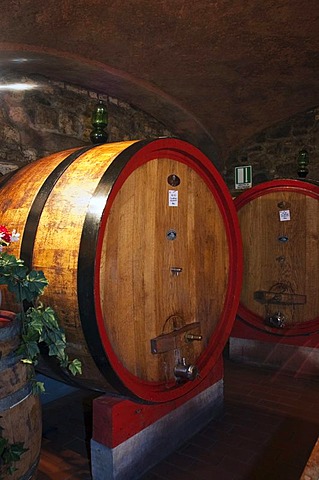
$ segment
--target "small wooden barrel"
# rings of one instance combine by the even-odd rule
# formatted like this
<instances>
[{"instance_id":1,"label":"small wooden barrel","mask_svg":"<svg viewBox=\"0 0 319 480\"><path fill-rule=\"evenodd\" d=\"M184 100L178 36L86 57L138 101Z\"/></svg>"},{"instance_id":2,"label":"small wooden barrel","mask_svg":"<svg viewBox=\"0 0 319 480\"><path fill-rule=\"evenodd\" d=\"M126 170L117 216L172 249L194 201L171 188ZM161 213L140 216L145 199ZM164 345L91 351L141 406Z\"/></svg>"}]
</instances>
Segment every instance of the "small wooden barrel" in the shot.
<instances>
[{"instance_id":1,"label":"small wooden barrel","mask_svg":"<svg viewBox=\"0 0 319 480\"><path fill-rule=\"evenodd\" d=\"M121 142L60 152L35 162L16 172L0 189L0 205L2 222L22 233L22 241L13 245L14 252L34 268L43 270L49 282L42 301L55 309L66 332L70 357L80 358L83 365L83 375L77 379L85 386L106 391L111 387L122 393L147 401L162 402L178 398L197 386L213 368L227 341L238 306L241 282L241 241L236 211L226 185L209 159L195 147L181 140L165 138L154 140Z\"/></svg>"},{"instance_id":2,"label":"small wooden barrel","mask_svg":"<svg viewBox=\"0 0 319 480\"><path fill-rule=\"evenodd\" d=\"M17 469L12 475L4 477L14 480L28 480L36 477L36 471L40 456L42 429L41 407L39 397L32 394L31 390L32 388L30 381L30 367L22 363L15 352L19 344L20 332L20 325L16 319L14 313L5 311L0 311L0 425L3 429L2 436L8 440L10 444L23 442L23 447L28 450L22 454L20 458L13 466ZM3 470L5 466L0 467L0 477L4 475Z\"/></svg>"},{"instance_id":3,"label":"small wooden barrel","mask_svg":"<svg viewBox=\"0 0 319 480\"><path fill-rule=\"evenodd\" d=\"M252 188L236 198L235 203L238 213L243 242L244 262L243 284L238 313L240 319L257 328L275 335L288 336L305 335L319 330L319 205L319 190L318 186L299 180L290 180L285 179L267 182Z\"/></svg>"}]
</instances>

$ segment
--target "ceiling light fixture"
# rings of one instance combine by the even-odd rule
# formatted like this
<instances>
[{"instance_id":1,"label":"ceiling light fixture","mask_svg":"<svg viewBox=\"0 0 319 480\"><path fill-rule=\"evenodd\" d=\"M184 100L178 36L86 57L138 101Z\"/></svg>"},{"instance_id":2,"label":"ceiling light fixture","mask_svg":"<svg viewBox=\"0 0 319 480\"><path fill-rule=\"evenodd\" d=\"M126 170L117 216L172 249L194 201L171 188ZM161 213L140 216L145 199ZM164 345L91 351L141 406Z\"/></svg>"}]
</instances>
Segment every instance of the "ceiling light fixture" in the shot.
<instances>
[{"instance_id":1,"label":"ceiling light fixture","mask_svg":"<svg viewBox=\"0 0 319 480\"><path fill-rule=\"evenodd\" d=\"M0 84L0 90L18 90L16 91L30 90L35 88L39 86L37 84L21 83L13 83L11 84Z\"/></svg>"}]
</instances>

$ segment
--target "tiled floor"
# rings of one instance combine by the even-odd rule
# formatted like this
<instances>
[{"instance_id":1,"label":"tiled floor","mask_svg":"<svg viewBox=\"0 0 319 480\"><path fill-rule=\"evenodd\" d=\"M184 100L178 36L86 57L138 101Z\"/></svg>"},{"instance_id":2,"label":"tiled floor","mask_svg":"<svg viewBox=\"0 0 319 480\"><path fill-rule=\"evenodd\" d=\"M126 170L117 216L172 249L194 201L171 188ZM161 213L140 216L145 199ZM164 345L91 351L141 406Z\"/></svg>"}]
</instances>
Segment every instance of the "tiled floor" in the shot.
<instances>
[{"instance_id":1,"label":"tiled floor","mask_svg":"<svg viewBox=\"0 0 319 480\"><path fill-rule=\"evenodd\" d=\"M298 378L281 372L255 367L251 367L233 363L226 358L224 380L225 396L224 413L216 419L212 421L199 433L143 476L144 480L299 480L312 449L319 435L319 379ZM85 391L77 391L61 398L43 405L43 441L39 467L38 480L91 480L89 456L89 442L91 435L91 407L94 393Z\"/></svg>"}]
</instances>

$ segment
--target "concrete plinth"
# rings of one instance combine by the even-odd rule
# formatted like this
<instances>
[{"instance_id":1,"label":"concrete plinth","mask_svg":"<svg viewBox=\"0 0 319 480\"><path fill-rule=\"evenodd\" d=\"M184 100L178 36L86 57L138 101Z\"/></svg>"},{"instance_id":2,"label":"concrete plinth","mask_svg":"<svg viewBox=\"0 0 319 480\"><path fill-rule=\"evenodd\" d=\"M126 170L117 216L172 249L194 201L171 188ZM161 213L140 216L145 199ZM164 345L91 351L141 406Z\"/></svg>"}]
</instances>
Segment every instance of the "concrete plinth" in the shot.
<instances>
[{"instance_id":1,"label":"concrete plinth","mask_svg":"<svg viewBox=\"0 0 319 480\"><path fill-rule=\"evenodd\" d=\"M112 446L112 438L104 440L103 433L94 435L91 441L91 452L92 474L93 480L135 480L139 478L153 466L175 450L189 438L196 433L221 412L223 405L223 378L186 401L180 404L144 428L115 446ZM134 424L134 415L140 415L143 408L139 404L135 404L135 410L126 415L131 416ZM163 412L168 407L158 406ZM98 441L99 435L103 442ZM119 432L119 438L123 434ZM146 409L151 407L146 405Z\"/></svg>"},{"instance_id":2,"label":"concrete plinth","mask_svg":"<svg viewBox=\"0 0 319 480\"><path fill-rule=\"evenodd\" d=\"M277 343L261 341L253 339L230 337L229 342L229 358L234 361L241 363L259 366L266 366L274 368L279 368L287 373L294 374L298 376L314 376L318 377L319 371L319 349L314 347L310 347L298 345L291 345L278 341Z\"/></svg>"}]
</instances>

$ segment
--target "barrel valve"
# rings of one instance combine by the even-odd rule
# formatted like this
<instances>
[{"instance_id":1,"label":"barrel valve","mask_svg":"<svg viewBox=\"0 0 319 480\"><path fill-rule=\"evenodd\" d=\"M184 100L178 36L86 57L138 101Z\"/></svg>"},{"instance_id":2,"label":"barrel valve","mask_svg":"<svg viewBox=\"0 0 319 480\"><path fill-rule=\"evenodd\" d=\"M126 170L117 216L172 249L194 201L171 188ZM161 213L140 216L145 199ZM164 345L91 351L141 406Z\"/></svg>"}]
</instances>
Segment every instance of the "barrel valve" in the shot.
<instances>
[{"instance_id":1,"label":"barrel valve","mask_svg":"<svg viewBox=\"0 0 319 480\"><path fill-rule=\"evenodd\" d=\"M187 333L186 335L185 333L185 340L187 343L190 342L197 341L201 341L202 339L202 335L196 335L191 333Z\"/></svg>"},{"instance_id":2,"label":"barrel valve","mask_svg":"<svg viewBox=\"0 0 319 480\"><path fill-rule=\"evenodd\" d=\"M184 358L183 357L181 363L177 363L177 364L174 369L174 373L177 378L181 379L185 379L191 381L195 380L198 375L198 368L194 365L187 365L186 363L186 359Z\"/></svg>"},{"instance_id":3,"label":"barrel valve","mask_svg":"<svg viewBox=\"0 0 319 480\"><path fill-rule=\"evenodd\" d=\"M173 276L178 276L181 272L182 274L182 270L184 270L180 267L171 267L171 269L170 269Z\"/></svg>"},{"instance_id":4,"label":"barrel valve","mask_svg":"<svg viewBox=\"0 0 319 480\"><path fill-rule=\"evenodd\" d=\"M285 316L280 312L276 312L275 314L267 316L265 320L265 324L271 327L280 328L284 328L285 326Z\"/></svg>"}]
</instances>

